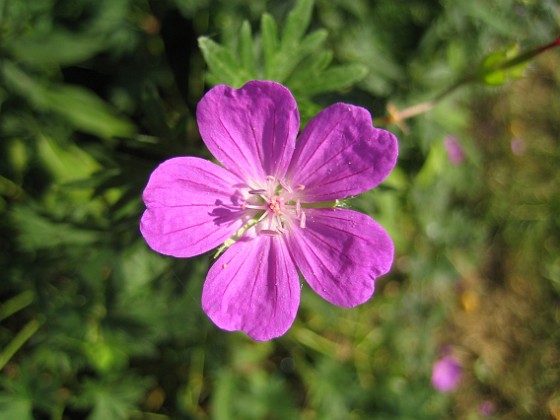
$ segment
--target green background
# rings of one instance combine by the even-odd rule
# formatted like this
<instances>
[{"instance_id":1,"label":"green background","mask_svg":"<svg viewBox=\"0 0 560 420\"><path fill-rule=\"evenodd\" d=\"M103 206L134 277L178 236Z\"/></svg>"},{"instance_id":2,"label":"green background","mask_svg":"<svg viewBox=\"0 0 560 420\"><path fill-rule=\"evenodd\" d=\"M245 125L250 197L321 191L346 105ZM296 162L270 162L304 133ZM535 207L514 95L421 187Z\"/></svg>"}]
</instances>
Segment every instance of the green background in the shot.
<instances>
[{"instance_id":1,"label":"green background","mask_svg":"<svg viewBox=\"0 0 560 420\"><path fill-rule=\"evenodd\" d=\"M508 57L549 43L559 35L560 5L553 0L325 0L290 2L236 0L49 0L0 2L0 419L207 419L400 419L481 418L481 407L491 407L489 418L560 418L560 144L560 50L549 49L521 68L500 68ZM324 303L302 280L302 301L296 322L284 337L265 343L253 342L243 334L220 331L202 312L199 296L212 254L182 260L161 256L148 249L137 228L144 207L140 197L151 171L167 157L189 155L211 158L199 137L194 116L197 103L208 88L220 82L240 86L249 79L273 79L286 84L296 96L304 123L324 107L341 100L369 108L377 122L399 136L400 156L397 168L381 186L349 201L348 206L371 215L387 229L398 247L392 272L378 281L373 300L351 310ZM445 348L464 366L459 389L444 395L430 385L431 368ZM431 111L389 126L386 109L403 109L439 97ZM463 163L452 164L443 143L450 135L457 139L465 154Z\"/></svg>"}]
</instances>

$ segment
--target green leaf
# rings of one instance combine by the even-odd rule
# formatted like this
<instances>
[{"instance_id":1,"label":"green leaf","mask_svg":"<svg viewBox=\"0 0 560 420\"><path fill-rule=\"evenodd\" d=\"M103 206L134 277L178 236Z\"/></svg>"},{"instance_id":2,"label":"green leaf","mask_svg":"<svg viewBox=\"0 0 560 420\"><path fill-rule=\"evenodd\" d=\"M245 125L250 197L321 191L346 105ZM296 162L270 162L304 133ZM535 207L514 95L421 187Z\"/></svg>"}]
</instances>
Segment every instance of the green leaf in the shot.
<instances>
[{"instance_id":1,"label":"green leaf","mask_svg":"<svg viewBox=\"0 0 560 420\"><path fill-rule=\"evenodd\" d=\"M89 420L124 419L130 418L131 411L135 409L137 401L141 398L146 388L145 381L135 381L130 375L120 382L113 382L109 383L103 382L95 382L91 380L85 383L83 393L80 397L77 406L94 406L88 418Z\"/></svg>"},{"instance_id":2,"label":"green leaf","mask_svg":"<svg viewBox=\"0 0 560 420\"><path fill-rule=\"evenodd\" d=\"M133 125L124 119L117 116L108 104L86 89L76 86L60 85L46 86L23 71L11 62L6 61L1 68L3 74L9 87L40 110L53 112L64 118L79 130L106 138L132 135L135 130Z\"/></svg>"},{"instance_id":3,"label":"green leaf","mask_svg":"<svg viewBox=\"0 0 560 420\"><path fill-rule=\"evenodd\" d=\"M4 45L11 56L17 58L17 61L27 63L37 67L54 66L66 66L80 63L103 51L123 46L123 38L118 39L128 24L124 22L130 10L129 1L100 0L88 6L83 1L61 4L51 1L38 0L10 7L0 1L0 19ZM68 18L76 19L75 24L68 26L63 23L64 19L56 18L67 13ZM87 9L87 13L80 14L80 10Z\"/></svg>"},{"instance_id":4,"label":"green leaf","mask_svg":"<svg viewBox=\"0 0 560 420\"><path fill-rule=\"evenodd\" d=\"M516 44L503 50L491 53L485 58L480 67L479 72L481 81L487 85L496 86L501 85L509 81L523 77L525 71L528 65L528 61L522 62L511 66L512 59L518 55L519 48L517 44Z\"/></svg>"},{"instance_id":5,"label":"green leaf","mask_svg":"<svg viewBox=\"0 0 560 420\"><path fill-rule=\"evenodd\" d=\"M304 58L298 63L297 67L287 79L286 82L292 89L296 86L305 84L310 80L319 78L322 72L328 68L333 58L333 52L330 50L320 50Z\"/></svg>"},{"instance_id":6,"label":"green leaf","mask_svg":"<svg viewBox=\"0 0 560 420\"><path fill-rule=\"evenodd\" d=\"M261 42L256 44L252 38L251 28L248 22L243 23L238 44L229 41L227 45L221 45L205 37L199 38L199 44L209 69L207 80L210 84L222 83L239 88L249 80L260 79L273 80L286 85L297 97L298 101L306 99L303 97L347 88L367 74L367 66L360 64L343 64L330 68L334 52L324 47L329 33L323 29L316 30L306 35L312 16L314 1L310 0L299 0L287 17L280 38L277 24L271 15L264 13L261 18L260 32Z\"/></svg>"},{"instance_id":7,"label":"green leaf","mask_svg":"<svg viewBox=\"0 0 560 420\"><path fill-rule=\"evenodd\" d=\"M432 146L424 164L419 172L416 176L415 181L416 185L420 188L427 188L431 185L433 185L435 180L441 175L445 167L447 161L447 157L445 149L442 143L434 143Z\"/></svg>"},{"instance_id":8,"label":"green leaf","mask_svg":"<svg viewBox=\"0 0 560 420\"><path fill-rule=\"evenodd\" d=\"M62 30L58 30L48 35L38 38L17 40L9 44L9 50L12 56L16 57L20 61L26 62L35 65L55 64L60 65L69 65L82 62L101 50L106 46L102 37L85 36L81 36Z\"/></svg>"},{"instance_id":9,"label":"green leaf","mask_svg":"<svg viewBox=\"0 0 560 420\"><path fill-rule=\"evenodd\" d=\"M367 73L367 68L359 64L349 64L332 67L322 73L317 77L311 77L299 80L291 86L293 92L303 95L313 95L343 89L362 79Z\"/></svg>"},{"instance_id":10,"label":"green leaf","mask_svg":"<svg viewBox=\"0 0 560 420\"><path fill-rule=\"evenodd\" d=\"M8 419L27 420L33 420L32 409L32 403L30 399L18 396L16 397L12 395L4 394L0 394L0 411L2 414L2 418Z\"/></svg>"},{"instance_id":11,"label":"green leaf","mask_svg":"<svg viewBox=\"0 0 560 420\"><path fill-rule=\"evenodd\" d=\"M263 50L264 66L264 79L275 80L274 74L279 42L278 37L278 30L277 25L274 19L271 15L265 13L262 15L261 22L261 29Z\"/></svg>"},{"instance_id":12,"label":"green leaf","mask_svg":"<svg viewBox=\"0 0 560 420\"><path fill-rule=\"evenodd\" d=\"M69 144L63 147L50 137L44 136L40 136L37 140L37 146L39 154L44 164L49 170L57 182L63 182L88 177L95 171L100 169L99 163L94 160L91 155L87 153L74 144Z\"/></svg>"},{"instance_id":13,"label":"green leaf","mask_svg":"<svg viewBox=\"0 0 560 420\"><path fill-rule=\"evenodd\" d=\"M162 275L169 265L169 260L164 258L150 250L144 243L137 242L134 246L128 249L119 260L121 264L121 273L122 277L121 281L125 297L131 297L141 295L149 296L153 292L150 287L150 282Z\"/></svg>"},{"instance_id":14,"label":"green leaf","mask_svg":"<svg viewBox=\"0 0 560 420\"><path fill-rule=\"evenodd\" d=\"M107 104L95 95L85 89L75 86L60 86L55 89L47 90L48 108L66 118L77 129L106 138L117 137L126 137L132 135L135 131L133 126L127 121L114 115L112 111Z\"/></svg>"},{"instance_id":15,"label":"green leaf","mask_svg":"<svg viewBox=\"0 0 560 420\"><path fill-rule=\"evenodd\" d=\"M91 245L99 240L100 232L89 230L81 229L69 223L59 222L50 219L40 214L32 208L27 206L20 206L11 211L11 221L19 227L18 237L21 247L26 250L34 250L54 248L61 246L78 246Z\"/></svg>"},{"instance_id":16,"label":"green leaf","mask_svg":"<svg viewBox=\"0 0 560 420\"><path fill-rule=\"evenodd\" d=\"M307 56L317 51L325 41L328 35L327 30L318 30L306 36L297 47L290 52L286 51L282 51L279 57L276 69L276 75L277 79L283 81L287 80L299 63Z\"/></svg>"},{"instance_id":17,"label":"green leaf","mask_svg":"<svg viewBox=\"0 0 560 420\"><path fill-rule=\"evenodd\" d=\"M323 50L313 55L310 59L306 66L308 68L312 71L319 73L328 68L331 63L333 59L334 53L330 50Z\"/></svg>"},{"instance_id":18,"label":"green leaf","mask_svg":"<svg viewBox=\"0 0 560 420\"><path fill-rule=\"evenodd\" d=\"M70 190L75 189L81 190L85 189L94 188L99 186L104 183L108 180L121 174L120 170L115 168L111 169L107 169L103 169L93 173L89 176L74 180L65 182L59 185L61 188Z\"/></svg>"},{"instance_id":19,"label":"green leaf","mask_svg":"<svg viewBox=\"0 0 560 420\"><path fill-rule=\"evenodd\" d=\"M128 362L128 355L124 350L121 342L113 342L102 338L98 338L92 342L85 342L83 348L86 355L90 360L91 364L95 367L98 372L103 373L108 373L112 371L120 370L124 368Z\"/></svg>"},{"instance_id":20,"label":"green leaf","mask_svg":"<svg viewBox=\"0 0 560 420\"><path fill-rule=\"evenodd\" d=\"M248 21L244 21L241 28L240 37L240 45L239 47L242 66L244 67L249 74L249 77L256 79L257 77L256 70L256 66L252 33L250 24Z\"/></svg>"},{"instance_id":21,"label":"green leaf","mask_svg":"<svg viewBox=\"0 0 560 420\"><path fill-rule=\"evenodd\" d=\"M5 61L0 68L4 77L7 87L12 91L14 91L22 96L36 106L44 108L48 106L48 102L46 96L46 89L41 84L37 82L31 77L10 61Z\"/></svg>"},{"instance_id":22,"label":"green leaf","mask_svg":"<svg viewBox=\"0 0 560 420\"><path fill-rule=\"evenodd\" d=\"M229 370L221 370L217 375L213 399L214 415L216 420L226 420L233 419L233 414L231 413L232 401L233 401L236 388L235 377Z\"/></svg>"},{"instance_id":23,"label":"green leaf","mask_svg":"<svg viewBox=\"0 0 560 420\"><path fill-rule=\"evenodd\" d=\"M285 53L294 49L308 28L311 18L313 7L313 0L299 0L296 4L294 8L289 14L286 20L282 37L282 49Z\"/></svg>"},{"instance_id":24,"label":"green leaf","mask_svg":"<svg viewBox=\"0 0 560 420\"><path fill-rule=\"evenodd\" d=\"M198 43L210 71L209 77L213 84L223 83L235 87L239 87L243 85L246 80L249 80L250 75L240 66L232 52L225 47L220 45L207 37L199 37Z\"/></svg>"}]
</instances>

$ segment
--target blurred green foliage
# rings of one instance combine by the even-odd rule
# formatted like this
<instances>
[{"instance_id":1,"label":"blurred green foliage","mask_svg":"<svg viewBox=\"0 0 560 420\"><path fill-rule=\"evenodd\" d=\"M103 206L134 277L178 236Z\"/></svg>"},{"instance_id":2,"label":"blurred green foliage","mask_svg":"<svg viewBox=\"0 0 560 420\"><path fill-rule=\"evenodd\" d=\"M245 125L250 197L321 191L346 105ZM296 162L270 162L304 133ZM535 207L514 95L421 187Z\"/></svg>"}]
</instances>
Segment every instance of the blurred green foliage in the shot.
<instances>
[{"instance_id":1,"label":"blurred green foliage","mask_svg":"<svg viewBox=\"0 0 560 420\"><path fill-rule=\"evenodd\" d=\"M542 55L523 72L498 69L518 44L523 51L546 44L558 36L560 10L554 0L463 0L459 1L329 0L286 2L235 0L60 0L0 1L0 264L2 275L0 315L0 417L21 420L36 418L145 419L186 418L245 419L480 418L480 406L490 404L495 418L560 418L560 318L559 167L560 57L557 50ZM207 86L221 82L238 86L255 77L283 81L295 93L304 121L335 100L367 106L375 117L382 117L389 102L400 109L433 99L481 66L487 70L484 82L501 86L468 85L442 98L429 113L390 128L400 136L399 166L381 187L349 201L348 205L373 216L390 232L398 248L393 273L380 280L373 301L351 310L334 307L316 297L303 282L302 303L295 325L284 337L268 343L255 343L240 333L221 332L206 317L200 307L201 287L212 256L176 261L148 250L138 231L142 192L151 171L164 159L182 154L209 157L197 133L194 111ZM442 395L430 387L430 370L442 346L452 346L466 372L462 386L452 395ZM463 163L450 162L443 140L454 135L465 152Z\"/></svg>"}]
</instances>

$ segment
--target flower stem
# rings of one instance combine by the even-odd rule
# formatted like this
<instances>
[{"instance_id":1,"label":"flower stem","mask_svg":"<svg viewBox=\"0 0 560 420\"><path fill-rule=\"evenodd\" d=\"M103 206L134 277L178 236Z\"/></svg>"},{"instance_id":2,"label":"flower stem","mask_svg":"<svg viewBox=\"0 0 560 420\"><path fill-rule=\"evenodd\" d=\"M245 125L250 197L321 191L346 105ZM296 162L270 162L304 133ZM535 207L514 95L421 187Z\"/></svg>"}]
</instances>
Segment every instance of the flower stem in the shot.
<instances>
[{"instance_id":1,"label":"flower stem","mask_svg":"<svg viewBox=\"0 0 560 420\"><path fill-rule=\"evenodd\" d=\"M4 349L0 355L0 371L22 346L33 336L43 323L44 322L37 319L33 319L25 325Z\"/></svg>"},{"instance_id":2,"label":"flower stem","mask_svg":"<svg viewBox=\"0 0 560 420\"><path fill-rule=\"evenodd\" d=\"M294 328L293 335L296 341L301 344L318 352L328 356L332 357L336 355L337 345L332 341L308 329L300 328Z\"/></svg>"},{"instance_id":3,"label":"flower stem","mask_svg":"<svg viewBox=\"0 0 560 420\"><path fill-rule=\"evenodd\" d=\"M552 48L560 46L560 36L553 41L545 45L524 52L510 59L505 60L492 67L487 67L480 65L477 70L462 77L435 96L432 100L411 106L401 110L397 109L393 104L389 103L387 107L388 115L374 120L374 125L378 127L393 124L399 125L406 132L406 127L402 122L412 117L425 113L432 109L444 98L464 85L483 80L487 76L493 72L506 70L524 63L532 59L538 55Z\"/></svg>"},{"instance_id":4,"label":"flower stem","mask_svg":"<svg viewBox=\"0 0 560 420\"><path fill-rule=\"evenodd\" d=\"M34 296L33 292L29 291L24 291L5 302L0 308L0 321L19 311L23 309L32 303Z\"/></svg>"}]
</instances>

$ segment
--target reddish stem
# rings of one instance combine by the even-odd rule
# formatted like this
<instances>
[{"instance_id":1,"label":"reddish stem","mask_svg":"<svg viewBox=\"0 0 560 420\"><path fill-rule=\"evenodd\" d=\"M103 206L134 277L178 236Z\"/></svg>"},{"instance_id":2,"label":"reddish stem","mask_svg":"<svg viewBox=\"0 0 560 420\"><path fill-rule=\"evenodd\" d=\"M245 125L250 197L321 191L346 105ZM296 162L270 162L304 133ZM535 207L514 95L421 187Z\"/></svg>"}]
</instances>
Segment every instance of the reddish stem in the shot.
<instances>
[{"instance_id":1,"label":"reddish stem","mask_svg":"<svg viewBox=\"0 0 560 420\"><path fill-rule=\"evenodd\" d=\"M539 53L555 47L560 46L560 35L557 39L550 43L538 49Z\"/></svg>"}]
</instances>

